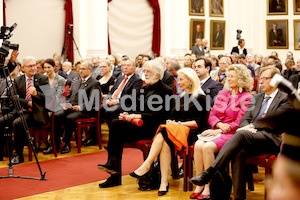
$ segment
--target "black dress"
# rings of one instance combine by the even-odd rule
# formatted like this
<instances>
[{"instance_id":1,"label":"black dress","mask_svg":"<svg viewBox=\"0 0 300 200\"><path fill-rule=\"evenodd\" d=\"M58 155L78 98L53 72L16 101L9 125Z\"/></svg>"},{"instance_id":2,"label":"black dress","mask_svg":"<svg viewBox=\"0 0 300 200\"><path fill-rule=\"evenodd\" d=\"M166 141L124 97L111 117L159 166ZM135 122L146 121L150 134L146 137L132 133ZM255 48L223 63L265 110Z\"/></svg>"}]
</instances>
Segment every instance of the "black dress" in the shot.
<instances>
[{"instance_id":1,"label":"black dress","mask_svg":"<svg viewBox=\"0 0 300 200\"><path fill-rule=\"evenodd\" d=\"M99 82L100 84L100 86L102 93L106 95L106 93L107 95L109 91L109 87L114 85L115 79L116 79L115 76L111 76L110 78L106 83L102 84ZM99 76L98 75L97 80L99 80L104 76Z\"/></svg>"},{"instance_id":2,"label":"black dress","mask_svg":"<svg viewBox=\"0 0 300 200\"><path fill-rule=\"evenodd\" d=\"M204 130L207 129L207 117L208 115L206 109L206 98L205 96L200 94L193 100L190 94L186 94L180 98L176 99L176 101L180 101L180 105L179 109L175 107L177 102L175 102L175 105L172 110L171 115L171 120L180 121L182 122L191 121L195 120L198 125L198 129L190 129L190 131L188 139L188 144L191 145L197 140L197 134L198 134Z\"/></svg>"}]
</instances>

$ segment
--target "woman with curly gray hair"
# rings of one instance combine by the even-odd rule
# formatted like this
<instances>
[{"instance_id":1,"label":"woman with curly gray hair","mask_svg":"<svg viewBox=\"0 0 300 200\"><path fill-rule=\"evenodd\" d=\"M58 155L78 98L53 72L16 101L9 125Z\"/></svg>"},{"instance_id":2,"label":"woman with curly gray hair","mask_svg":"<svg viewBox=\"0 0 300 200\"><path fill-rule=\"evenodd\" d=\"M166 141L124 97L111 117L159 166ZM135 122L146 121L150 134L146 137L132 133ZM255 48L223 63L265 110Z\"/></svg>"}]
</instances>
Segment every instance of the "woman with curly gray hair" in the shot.
<instances>
[{"instance_id":1,"label":"woman with curly gray hair","mask_svg":"<svg viewBox=\"0 0 300 200\"><path fill-rule=\"evenodd\" d=\"M233 64L226 69L226 79L224 89L218 93L215 102L208 119L211 129L206 130L199 135L198 136L199 138L194 147L194 157L196 172L196 174L200 174L212 164L215 158L215 153L219 152L223 146L233 135L237 129L242 118L249 106L252 98L251 92L253 85L253 79L249 70L244 65L238 64ZM202 186L197 186L194 191L194 193L189 197L192 199L210 199L210 189L209 184Z\"/></svg>"}]
</instances>

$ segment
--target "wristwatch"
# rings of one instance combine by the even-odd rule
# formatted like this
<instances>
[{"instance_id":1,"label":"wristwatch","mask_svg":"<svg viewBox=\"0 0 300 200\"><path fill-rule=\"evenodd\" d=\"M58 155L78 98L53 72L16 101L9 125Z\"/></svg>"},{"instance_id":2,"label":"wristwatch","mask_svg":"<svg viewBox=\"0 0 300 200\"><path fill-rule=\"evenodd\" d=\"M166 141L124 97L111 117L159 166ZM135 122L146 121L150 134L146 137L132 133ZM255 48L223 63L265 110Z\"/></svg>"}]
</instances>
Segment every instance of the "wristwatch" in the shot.
<instances>
[{"instance_id":1,"label":"wristwatch","mask_svg":"<svg viewBox=\"0 0 300 200\"><path fill-rule=\"evenodd\" d=\"M255 127L253 123L251 123L250 122L249 127L254 129Z\"/></svg>"}]
</instances>

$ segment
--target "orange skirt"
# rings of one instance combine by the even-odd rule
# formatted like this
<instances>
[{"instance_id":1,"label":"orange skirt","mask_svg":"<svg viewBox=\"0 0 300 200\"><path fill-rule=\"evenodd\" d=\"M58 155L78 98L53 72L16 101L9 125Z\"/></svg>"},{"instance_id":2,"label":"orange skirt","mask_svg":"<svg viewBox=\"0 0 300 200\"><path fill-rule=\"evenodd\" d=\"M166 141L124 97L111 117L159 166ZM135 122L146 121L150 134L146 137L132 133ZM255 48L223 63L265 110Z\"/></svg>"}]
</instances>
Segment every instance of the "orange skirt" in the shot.
<instances>
[{"instance_id":1,"label":"orange skirt","mask_svg":"<svg viewBox=\"0 0 300 200\"><path fill-rule=\"evenodd\" d=\"M189 127L181 125L177 125L160 125L157 130L156 134L158 134L159 133L161 129L165 129L167 133L168 137L173 143L175 147L176 150L182 150L183 146L184 147L186 148L186 152L188 155L188 142L187 140L189 135L190 129Z\"/></svg>"}]
</instances>

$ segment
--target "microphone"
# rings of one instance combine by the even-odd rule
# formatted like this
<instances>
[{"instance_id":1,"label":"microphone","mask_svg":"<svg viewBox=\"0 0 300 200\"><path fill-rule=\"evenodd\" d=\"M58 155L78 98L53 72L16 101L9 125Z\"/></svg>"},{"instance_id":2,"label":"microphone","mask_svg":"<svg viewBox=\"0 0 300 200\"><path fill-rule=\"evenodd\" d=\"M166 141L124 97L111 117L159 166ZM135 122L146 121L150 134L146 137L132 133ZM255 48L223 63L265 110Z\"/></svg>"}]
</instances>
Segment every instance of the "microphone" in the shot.
<instances>
[{"instance_id":1,"label":"microphone","mask_svg":"<svg viewBox=\"0 0 300 200\"><path fill-rule=\"evenodd\" d=\"M278 74L275 74L271 81L270 80L270 85L274 87L277 87L288 94L288 98L290 101L293 107L299 111L300 111L300 96L297 91L297 90L290 81L286 79L282 76Z\"/></svg>"},{"instance_id":2,"label":"microphone","mask_svg":"<svg viewBox=\"0 0 300 200\"><path fill-rule=\"evenodd\" d=\"M133 118L130 122L135 125L140 126L144 125L143 124L143 120L135 118ZM127 119L127 115L123 115L123 120L126 120Z\"/></svg>"}]
</instances>

